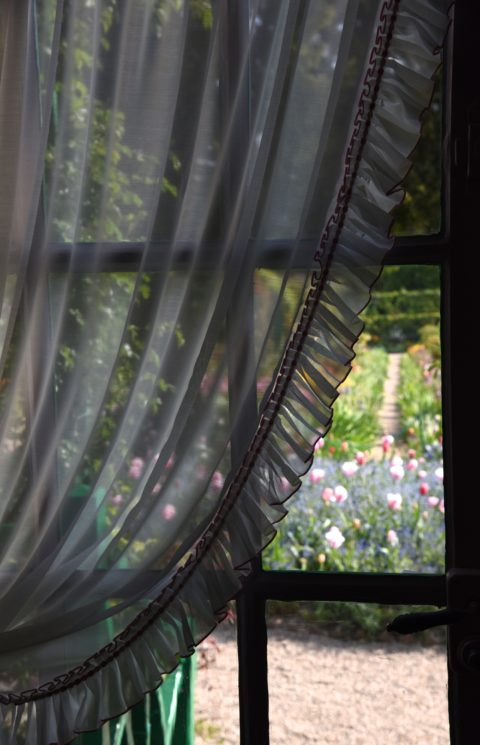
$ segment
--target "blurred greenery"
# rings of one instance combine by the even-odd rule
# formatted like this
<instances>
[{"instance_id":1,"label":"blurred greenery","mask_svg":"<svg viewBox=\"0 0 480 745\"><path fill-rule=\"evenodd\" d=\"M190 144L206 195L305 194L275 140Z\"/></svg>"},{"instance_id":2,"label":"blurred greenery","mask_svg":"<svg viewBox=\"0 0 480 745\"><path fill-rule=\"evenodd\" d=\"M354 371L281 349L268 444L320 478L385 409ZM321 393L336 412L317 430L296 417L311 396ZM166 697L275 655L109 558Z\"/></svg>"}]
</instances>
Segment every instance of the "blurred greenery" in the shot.
<instances>
[{"instance_id":1,"label":"blurred greenery","mask_svg":"<svg viewBox=\"0 0 480 745\"><path fill-rule=\"evenodd\" d=\"M386 266L373 290L371 302L363 314L371 344L379 344L389 352L403 352L412 344L423 342L423 328L428 326L430 337L436 336L439 340L440 308L440 274L438 266Z\"/></svg>"},{"instance_id":2,"label":"blurred greenery","mask_svg":"<svg viewBox=\"0 0 480 745\"><path fill-rule=\"evenodd\" d=\"M382 347L368 348L363 338L356 350L357 355L353 363L352 373L340 387L340 395L335 404L333 423L328 435L327 442L328 446L335 457L345 458L344 443L347 443L351 451L369 449L374 445L380 433L378 418L379 403L383 396L383 388L388 366L388 355Z\"/></svg>"},{"instance_id":3,"label":"blurred greenery","mask_svg":"<svg viewBox=\"0 0 480 745\"><path fill-rule=\"evenodd\" d=\"M402 428L402 434L411 447L418 448L422 453L428 447L437 442L441 436L441 388L440 371L425 346L421 345L416 345L410 348L409 353L403 356L400 365L400 377L398 393L398 403L401 414ZM438 339L437 334L428 338Z\"/></svg>"},{"instance_id":4,"label":"blurred greenery","mask_svg":"<svg viewBox=\"0 0 480 745\"><path fill-rule=\"evenodd\" d=\"M365 642L386 641L419 644L446 643L446 630L442 628L431 629L408 637L401 637L397 634L387 632L386 627L394 618L404 613L434 611L438 609L433 606L382 605L370 603L300 601L287 602L271 600L267 602L267 624L271 627L280 623L288 628L290 619L294 629L298 629L301 624L310 633L315 633L339 639L354 639Z\"/></svg>"},{"instance_id":5,"label":"blurred greenery","mask_svg":"<svg viewBox=\"0 0 480 745\"><path fill-rule=\"evenodd\" d=\"M441 210L442 154L442 75L440 70L437 75L435 88L430 109L426 111L422 120L422 134L414 154L414 164L405 181L405 197L403 202L394 212L395 221L392 232L397 236L418 235L428 235L440 232L442 223Z\"/></svg>"}]
</instances>

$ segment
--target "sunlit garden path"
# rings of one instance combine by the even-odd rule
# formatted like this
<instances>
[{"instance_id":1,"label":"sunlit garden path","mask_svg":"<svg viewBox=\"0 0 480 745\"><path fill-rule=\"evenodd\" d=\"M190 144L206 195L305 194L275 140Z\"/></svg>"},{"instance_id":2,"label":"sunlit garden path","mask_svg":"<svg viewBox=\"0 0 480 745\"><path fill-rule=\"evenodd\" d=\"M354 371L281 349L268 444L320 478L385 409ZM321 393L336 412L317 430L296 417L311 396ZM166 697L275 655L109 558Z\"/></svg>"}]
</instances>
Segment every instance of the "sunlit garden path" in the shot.
<instances>
[{"instance_id":1,"label":"sunlit garden path","mask_svg":"<svg viewBox=\"0 0 480 745\"><path fill-rule=\"evenodd\" d=\"M388 356L388 369L383 391L383 403L379 413L379 422L383 434L390 434L395 436L399 434L401 427L401 413L398 404L397 393L400 380L400 372L402 353L390 353Z\"/></svg>"}]
</instances>

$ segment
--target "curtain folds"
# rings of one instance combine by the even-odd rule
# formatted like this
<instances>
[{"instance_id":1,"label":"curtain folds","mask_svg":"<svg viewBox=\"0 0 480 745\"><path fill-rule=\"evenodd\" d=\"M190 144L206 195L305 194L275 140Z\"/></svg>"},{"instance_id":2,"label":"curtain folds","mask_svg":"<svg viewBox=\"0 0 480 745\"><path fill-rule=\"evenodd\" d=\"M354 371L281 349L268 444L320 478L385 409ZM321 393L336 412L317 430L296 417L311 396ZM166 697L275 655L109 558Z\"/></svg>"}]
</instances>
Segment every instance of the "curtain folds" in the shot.
<instances>
[{"instance_id":1,"label":"curtain folds","mask_svg":"<svg viewBox=\"0 0 480 745\"><path fill-rule=\"evenodd\" d=\"M249 561L268 543L311 462L314 444L329 428L338 385L346 377L363 324L360 317L389 246L390 213L402 198L401 182L410 167L447 23L445 10L432 0L326 0L225 2L162 0L5 0L0 27L0 575L0 743L61 744L132 707L225 616L225 606L249 574Z\"/></svg>"}]
</instances>

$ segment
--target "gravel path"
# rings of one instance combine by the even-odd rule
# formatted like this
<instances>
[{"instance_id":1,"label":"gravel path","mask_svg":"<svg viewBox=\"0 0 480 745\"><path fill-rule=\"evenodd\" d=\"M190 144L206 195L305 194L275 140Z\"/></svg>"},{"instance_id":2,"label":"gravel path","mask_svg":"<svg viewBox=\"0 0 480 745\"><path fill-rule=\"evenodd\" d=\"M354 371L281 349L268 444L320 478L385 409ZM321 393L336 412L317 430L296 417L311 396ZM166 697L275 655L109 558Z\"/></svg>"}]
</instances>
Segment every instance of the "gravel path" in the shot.
<instances>
[{"instance_id":1,"label":"gravel path","mask_svg":"<svg viewBox=\"0 0 480 745\"><path fill-rule=\"evenodd\" d=\"M397 400L397 391L400 379L400 366L402 357L402 353L390 353L388 356L389 360L387 374L384 385L383 398L383 403L378 415L380 425L383 433L388 434L397 435L400 429L401 422L399 406Z\"/></svg>"},{"instance_id":2,"label":"gravel path","mask_svg":"<svg viewBox=\"0 0 480 745\"><path fill-rule=\"evenodd\" d=\"M269 630L269 676L271 745L368 745L449 745L446 682L446 660L443 646L421 647L394 643L384 644L339 641L303 631L299 632L279 626ZM234 628L220 627L214 636L218 646L205 649L206 664L198 670L196 696L197 745L239 745L237 678L237 663Z\"/></svg>"}]
</instances>

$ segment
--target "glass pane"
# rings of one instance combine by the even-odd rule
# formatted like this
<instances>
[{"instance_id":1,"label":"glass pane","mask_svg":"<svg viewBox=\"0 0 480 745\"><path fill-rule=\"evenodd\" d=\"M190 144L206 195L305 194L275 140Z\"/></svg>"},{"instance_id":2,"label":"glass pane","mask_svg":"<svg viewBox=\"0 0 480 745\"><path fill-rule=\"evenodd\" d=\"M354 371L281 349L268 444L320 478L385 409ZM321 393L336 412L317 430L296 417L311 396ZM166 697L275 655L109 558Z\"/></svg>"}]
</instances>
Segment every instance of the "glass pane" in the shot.
<instances>
[{"instance_id":1,"label":"glass pane","mask_svg":"<svg viewBox=\"0 0 480 745\"><path fill-rule=\"evenodd\" d=\"M196 654L197 662L197 675L195 689L195 745L240 745L238 683L238 664L236 622L234 613L232 609L223 623L200 646Z\"/></svg>"},{"instance_id":2,"label":"glass pane","mask_svg":"<svg viewBox=\"0 0 480 745\"><path fill-rule=\"evenodd\" d=\"M404 201L394 212L395 222L393 226L393 232L396 236L413 235L428 235L440 232L442 219L441 208L442 160L442 76L438 74L433 98L430 110L424 115L421 139L415 151L414 165L407 177L405 184L406 192Z\"/></svg>"},{"instance_id":3,"label":"glass pane","mask_svg":"<svg viewBox=\"0 0 480 745\"><path fill-rule=\"evenodd\" d=\"M264 565L270 569L303 569L307 570L395 572L414 571L440 573L444 572L444 514L439 317L440 290L438 267L386 267L365 317L366 330L357 347L352 373L341 388L341 394L335 406L333 425L326 437L317 443L313 466L289 504L289 516L279 526L278 537L264 553Z\"/></svg>"},{"instance_id":4,"label":"glass pane","mask_svg":"<svg viewBox=\"0 0 480 745\"><path fill-rule=\"evenodd\" d=\"M270 743L274 745L314 743L361 745L416 745L427 742L431 745L448 745L450 741L448 724L446 647L443 632L433 630L420 639L409 637L391 639L386 633L374 631L401 611L397 608L375 605L336 603L281 603L272 601L267 604Z\"/></svg>"}]
</instances>

